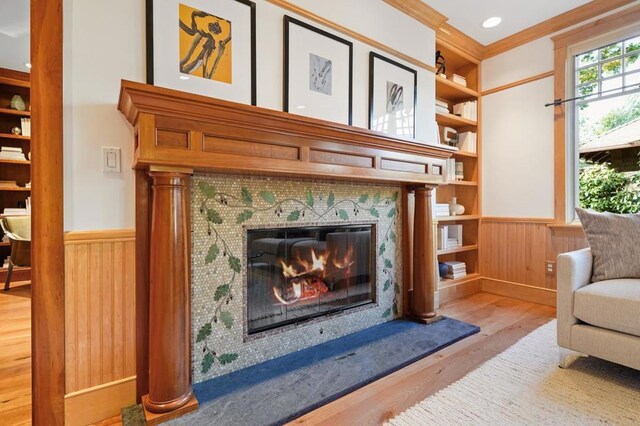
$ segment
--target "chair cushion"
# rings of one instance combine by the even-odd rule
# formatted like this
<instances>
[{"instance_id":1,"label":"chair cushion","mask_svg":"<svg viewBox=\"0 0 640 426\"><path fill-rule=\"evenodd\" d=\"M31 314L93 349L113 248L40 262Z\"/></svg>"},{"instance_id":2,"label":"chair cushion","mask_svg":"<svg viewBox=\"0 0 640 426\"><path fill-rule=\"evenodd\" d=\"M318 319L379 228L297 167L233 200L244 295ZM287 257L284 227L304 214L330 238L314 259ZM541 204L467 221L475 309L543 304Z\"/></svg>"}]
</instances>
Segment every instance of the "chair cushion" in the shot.
<instances>
[{"instance_id":1,"label":"chair cushion","mask_svg":"<svg viewBox=\"0 0 640 426\"><path fill-rule=\"evenodd\" d=\"M640 279L615 279L589 284L575 291L574 296L574 316L587 324L640 337Z\"/></svg>"},{"instance_id":2,"label":"chair cushion","mask_svg":"<svg viewBox=\"0 0 640 426\"><path fill-rule=\"evenodd\" d=\"M640 278L640 244L640 214L624 214L602 213L576 208L577 213L585 232L593 257L592 282L621 278Z\"/></svg>"}]
</instances>

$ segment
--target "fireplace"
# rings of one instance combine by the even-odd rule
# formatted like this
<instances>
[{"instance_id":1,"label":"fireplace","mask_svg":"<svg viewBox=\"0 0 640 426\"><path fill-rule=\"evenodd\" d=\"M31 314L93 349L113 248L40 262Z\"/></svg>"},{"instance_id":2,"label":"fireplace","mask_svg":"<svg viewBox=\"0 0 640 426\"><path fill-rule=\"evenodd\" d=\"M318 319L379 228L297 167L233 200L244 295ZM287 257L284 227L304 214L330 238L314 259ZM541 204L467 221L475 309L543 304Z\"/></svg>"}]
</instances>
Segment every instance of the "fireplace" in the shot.
<instances>
[{"instance_id":1,"label":"fireplace","mask_svg":"<svg viewBox=\"0 0 640 426\"><path fill-rule=\"evenodd\" d=\"M284 326L303 322L371 304L376 302L374 239L375 234L374 223L353 225L331 225L260 229L247 229L246 257L247 335L253 335Z\"/></svg>"}]
</instances>

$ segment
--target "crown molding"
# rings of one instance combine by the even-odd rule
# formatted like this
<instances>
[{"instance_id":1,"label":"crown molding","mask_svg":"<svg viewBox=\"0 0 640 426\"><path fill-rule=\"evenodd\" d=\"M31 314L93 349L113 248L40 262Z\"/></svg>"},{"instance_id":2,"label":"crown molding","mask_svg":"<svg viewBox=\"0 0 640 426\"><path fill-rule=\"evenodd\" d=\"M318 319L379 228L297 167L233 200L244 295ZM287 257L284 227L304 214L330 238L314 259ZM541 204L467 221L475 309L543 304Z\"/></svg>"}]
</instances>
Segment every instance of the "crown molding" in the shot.
<instances>
[{"instance_id":1,"label":"crown molding","mask_svg":"<svg viewBox=\"0 0 640 426\"><path fill-rule=\"evenodd\" d=\"M445 22L436 32L436 37L437 41L446 43L453 46L471 56L479 61L482 60L484 56L485 46L456 28Z\"/></svg>"},{"instance_id":2,"label":"crown molding","mask_svg":"<svg viewBox=\"0 0 640 426\"><path fill-rule=\"evenodd\" d=\"M437 31L449 19L447 17L420 0L385 0L383 1L392 6L429 27Z\"/></svg>"},{"instance_id":3,"label":"crown molding","mask_svg":"<svg viewBox=\"0 0 640 426\"><path fill-rule=\"evenodd\" d=\"M562 30L629 4L637 0L595 0L561 14L502 39L490 44L485 47L483 59L489 58L505 52L527 43Z\"/></svg>"}]
</instances>

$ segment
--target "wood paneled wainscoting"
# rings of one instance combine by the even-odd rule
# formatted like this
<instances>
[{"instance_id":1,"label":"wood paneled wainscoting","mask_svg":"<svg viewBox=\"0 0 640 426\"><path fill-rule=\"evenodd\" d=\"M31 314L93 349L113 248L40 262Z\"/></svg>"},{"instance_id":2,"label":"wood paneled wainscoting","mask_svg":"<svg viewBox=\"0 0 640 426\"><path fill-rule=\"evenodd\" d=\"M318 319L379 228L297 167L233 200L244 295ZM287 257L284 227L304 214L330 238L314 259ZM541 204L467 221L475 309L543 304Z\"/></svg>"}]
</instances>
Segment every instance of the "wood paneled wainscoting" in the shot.
<instances>
[{"instance_id":1,"label":"wood paneled wainscoting","mask_svg":"<svg viewBox=\"0 0 640 426\"><path fill-rule=\"evenodd\" d=\"M480 242L480 265L482 277L482 290L488 292L552 306L556 305L556 261L558 254L586 247L587 243L581 227L572 225L553 225L554 219L522 218L496 218L486 217L481 219ZM553 272L547 272L547 262L553 266Z\"/></svg>"},{"instance_id":2,"label":"wood paneled wainscoting","mask_svg":"<svg viewBox=\"0 0 640 426\"><path fill-rule=\"evenodd\" d=\"M70 232L65 234L65 423L71 425L92 423L119 414L121 408L135 403L135 230L94 231Z\"/></svg>"}]
</instances>

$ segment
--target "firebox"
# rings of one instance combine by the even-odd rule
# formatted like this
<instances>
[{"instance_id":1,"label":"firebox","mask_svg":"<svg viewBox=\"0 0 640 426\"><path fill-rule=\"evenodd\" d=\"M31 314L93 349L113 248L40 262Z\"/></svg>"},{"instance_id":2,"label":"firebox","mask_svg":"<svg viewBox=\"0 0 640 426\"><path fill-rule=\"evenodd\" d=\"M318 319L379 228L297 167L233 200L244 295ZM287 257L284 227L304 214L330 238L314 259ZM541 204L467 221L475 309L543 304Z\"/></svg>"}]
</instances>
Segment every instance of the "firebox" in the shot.
<instances>
[{"instance_id":1,"label":"firebox","mask_svg":"<svg viewBox=\"0 0 640 426\"><path fill-rule=\"evenodd\" d=\"M247 314L247 334L251 335L287 325L293 324L375 303L376 299L374 242L375 224L313 226L247 230L247 273L246 278Z\"/></svg>"}]
</instances>

